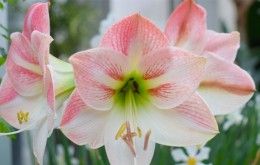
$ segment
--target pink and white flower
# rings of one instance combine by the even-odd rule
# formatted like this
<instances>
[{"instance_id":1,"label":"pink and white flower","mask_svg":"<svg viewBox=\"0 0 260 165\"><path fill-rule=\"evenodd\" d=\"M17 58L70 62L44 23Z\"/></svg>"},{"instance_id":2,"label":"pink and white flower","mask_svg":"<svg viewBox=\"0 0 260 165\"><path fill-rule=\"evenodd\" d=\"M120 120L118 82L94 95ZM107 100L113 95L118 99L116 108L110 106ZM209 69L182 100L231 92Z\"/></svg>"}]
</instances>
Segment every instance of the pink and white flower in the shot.
<instances>
[{"instance_id":1,"label":"pink and white flower","mask_svg":"<svg viewBox=\"0 0 260 165\"><path fill-rule=\"evenodd\" d=\"M255 90L255 85L250 75L234 63L240 42L240 35L238 32L224 33L218 33L207 29L206 20L206 12L204 8L199 5L193 0L183 0L183 1L170 16L166 26L165 33L172 46L181 48L207 58L207 63L205 75L199 87L198 92L208 104L211 111L216 115L229 113L239 109L251 98Z\"/></svg>"},{"instance_id":2,"label":"pink and white flower","mask_svg":"<svg viewBox=\"0 0 260 165\"><path fill-rule=\"evenodd\" d=\"M97 148L105 145L106 151L111 164L149 164L151 160L154 151L155 143L174 146L185 146L203 144L213 137L218 133L218 127L214 117L198 94L195 92L204 73L206 59L175 47L167 47L168 43L167 39L163 33L149 21L138 14L134 14L124 19L110 28L105 35L99 48L84 51L74 54L70 59L74 69L76 89L71 96L64 113L60 128L65 135L76 144L83 145L87 144L92 148Z\"/></svg>"},{"instance_id":3,"label":"pink and white flower","mask_svg":"<svg viewBox=\"0 0 260 165\"><path fill-rule=\"evenodd\" d=\"M53 39L50 35L50 29L48 7L48 3L36 3L30 7L25 18L23 33L17 32L11 34L11 45L8 54L6 65L6 73L2 81L0 88L0 116L6 120L9 124L20 130L9 133L0 133L0 135L6 135L21 132L27 130L31 130L33 134L33 151L39 163L42 164L43 155L47 139L54 127L54 122L56 114L55 110L57 105L54 98L60 95L64 96L64 92L71 87L70 85L65 87L65 85L60 82L61 79L66 82L73 81L72 69L70 65L57 59L49 54L50 43L51 43Z\"/></svg>"}]
</instances>

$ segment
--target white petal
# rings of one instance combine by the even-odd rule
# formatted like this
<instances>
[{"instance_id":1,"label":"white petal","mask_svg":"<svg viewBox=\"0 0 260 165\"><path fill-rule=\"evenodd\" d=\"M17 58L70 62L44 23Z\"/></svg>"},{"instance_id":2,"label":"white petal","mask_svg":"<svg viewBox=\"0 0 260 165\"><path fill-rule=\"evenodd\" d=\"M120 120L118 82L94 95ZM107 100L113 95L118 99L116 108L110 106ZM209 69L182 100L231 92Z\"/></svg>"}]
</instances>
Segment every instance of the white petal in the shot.
<instances>
[{"instance_id":1,"label":"white petal","mask_svg":"<svg viewBox=\"0 0 260 165\"><path fill-rule=\"evenodd\" d=\"M33 152L39 164L42 165L43 163L43 159L45 148L47 142L48 134L48 123L43 118L42 122L39 123L39 127L33 130Z\"/></svg>"},{"instance_id":2,"label":"white petal","mask_svg":"<svg viewBox=\"0 0 260 165\"><path fill-rule=\"evenodd\" d=\"M126 122L124 119L123 115L119 115L115 113L111 113L111 118L107 125L106 129L105 138L105 147L110 164L117 165L123 165L121 164L128 165L147 165L151 162L155 147L155 143L151 140L148 141L148 147L145 151L144 148L144 136L141 137L143 138L135 137L133 139L134 147L136 155L135 157L133 153L132 153L129 146L120 138L116 141L115 137L121 125Z\"/></svg>"},{"instance_id":3,"label":"white petal","mask_svg":"<svg viewBox=\"0 0 260 165\"><path fill-rule=\"evenodd\" d=\"M210 148L208 147L202 147L200 150L200 151L196 157L197 157L197 159L201 161L206 160L209 158Z\"/></svg>"},{"instance_id":4,"label":"white petal","mask_svg":"<svg viewBox=\"0 0 260 165\"><path fill-rule=\"evenodd\" d=\"M154 141L160 144L172 146L183 146L200 145L205 143L212 138L218 133L218 127L216 121L214 117L209 110L206 104L202 101L198 95L194 95L188 100L179 106L175 108L168 110L161 110L154 107L146 107L145 109L141 109L139 114L141 125L145 125L146 128L150 128L152 130L151 137Z\"/></svg>"},{"instance_id":5,"label":"white petal","mask_svg":"<svg viewBox=\"0 0 260 165\"><path fill-rule=\"evenodd\" d=\"M187 160L187 156L182 149L178 148L179 149L173 149L171 152L171 154L175 161L186 161Z\"/></svg>"},{"instance_id":6,"label":"white petal","mask_svg":"<svg viewBox=\"0 0 260 165\"><path fill-rule=\"evenodd\" d=\"M195 156L197 154L198 148L197 146L188 146L190 147L185 147L186 150L189 156Z\"/></svg>"}]
</instances>

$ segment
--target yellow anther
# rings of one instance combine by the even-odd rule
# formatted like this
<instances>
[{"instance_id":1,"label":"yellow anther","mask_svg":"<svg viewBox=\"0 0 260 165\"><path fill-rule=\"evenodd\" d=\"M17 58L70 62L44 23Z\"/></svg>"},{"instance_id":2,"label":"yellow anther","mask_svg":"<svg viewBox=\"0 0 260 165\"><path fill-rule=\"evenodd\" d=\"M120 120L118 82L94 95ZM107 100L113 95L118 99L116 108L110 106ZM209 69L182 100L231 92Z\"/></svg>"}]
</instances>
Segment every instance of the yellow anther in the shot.
<instances>
[{"instance_id":1,"label":"yellow anther","mask_svg":"<svg viewBox=\"0 0 260 165\"><path fill-rule=\"evenodd\" d=\"M122 137L122 136L126 129L126 123L123 123L120 127L115 137L116 141L117 140L121 137Z\"/></svg>"},{"instance_id":2,"label":"yellow anther","mask_svg":"<svg viewBox=\"0 0 260 165\"><path fill-rule=\"evenodd\" d=\"M17 118L19 122L19 124L22 124L24 122L28 122L29 118L29 112L25 112L21 111L17 113Z\"/></svg>"},{"instance_id":3,"label":"yellow anther","mask_svg":"<svg viewBox=\"0 0 260 165\"><path fill-rule=\"evenodd\" d=\"M189 157L187 161L187 165L196 165L197 163L197 159L194 157Z\"/></svg>"},{"instance_id":4,"label":"yellow anther","mask_svg":"<svg viewBox=\"0 0 260 165\"><path fill-rule=\"evenodd\" d=\"M140 128L138 126L137 129L137 133L139 138L142 136L142 132Z\"/></svg>"}]
</instances>

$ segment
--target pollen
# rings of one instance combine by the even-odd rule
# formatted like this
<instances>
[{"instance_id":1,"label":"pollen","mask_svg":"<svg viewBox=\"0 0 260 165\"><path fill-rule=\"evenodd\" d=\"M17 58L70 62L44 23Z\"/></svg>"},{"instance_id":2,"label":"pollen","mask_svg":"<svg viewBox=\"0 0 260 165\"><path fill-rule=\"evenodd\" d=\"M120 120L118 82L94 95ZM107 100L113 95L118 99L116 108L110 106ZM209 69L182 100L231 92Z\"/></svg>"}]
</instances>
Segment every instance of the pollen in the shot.
<instances>
[{"instance_id":1,"label":"pollen","mask_svg":"<svg viewBox=\"0 0 260 165\"><path fill-rule=\"evenodd\" d=\"M17 113L17 118L19 122L19 124L25 123L28 122L29 118L29 112L25 112L21 111Z\"/></svg>"},{"instance_id":2,"label":"pollen","mask_svg":"<svg viewBox=\"0 0 260 165\"><path fill-rule=\"evenodd\" d=\"M138 126L137 128L137 134L140 139L142 135L142 132L140 128Z\"/></svg>"},{"instance_id":3,"label":"pollen","mask_svg":"<svg viewBox=\"0 0 260 165\"><path fill-rule=\"evenodd\" d=\"M197 159L194 157L189 157L187 161L187 165L196 165L197 163Z\"/></svg>"},{"instance_id":4,"label":"pollen","mask_svg":"<svg viewBox=\"0 0 260 165\"><path fill-rule=\"evenodd\" d=\"M126 123L123 123L120 127L115 137L116 141L117 140L121 137L122 137L122 136L126 129Z\"/></svg>"}]
</instances>

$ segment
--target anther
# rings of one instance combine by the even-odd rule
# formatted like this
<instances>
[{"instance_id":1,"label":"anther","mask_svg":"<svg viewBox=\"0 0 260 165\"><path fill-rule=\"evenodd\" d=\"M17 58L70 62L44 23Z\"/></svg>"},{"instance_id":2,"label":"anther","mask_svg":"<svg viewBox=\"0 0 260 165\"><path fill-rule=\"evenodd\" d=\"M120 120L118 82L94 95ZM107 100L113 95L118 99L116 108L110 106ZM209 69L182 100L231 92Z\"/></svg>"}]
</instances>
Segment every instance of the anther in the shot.
<instances>
[{"instance_id":1,"label":"anther","mask_svg":"<svg viewBox=\"0 0 260 165\"><path fill-rule=\"evenodd\" d=\"M149 130L146 134L144 140L144 150L147 150L148 146L149 138L151 134L151 130Z\"/></svg>"},{"instance_id":2,"label":"anther","mask_svg":"<svg viewBox=\"0 0 260 165\"><path fill-rule=\"evenodd\" d=\"M117 140L121 137L122 137L122 136L126 129L126 123L123 123L120 127L115 137L116 141Z\"/></svg>"},{"instance_id":3,"label":"anther","mask_svg":"<svg viewBox=\"0 0 260 165\"><path fill-rule=\"evenodd\" d=\"M141 138L142 134L142 132L140 128L138 126L137 129L138 137Z\"/></svg>"},{"instance_id":4,"label":"anther","mask_svg":"<svg viewBox=\"0 0 260 165\"><path fill-rule=\"evenodd\" d=\"M17 118L19 122L19 124L22 124L24 122L28 122L29 118L29 112L25 112L21 111L17 113Z\"/></svg>"}]
</instances>

